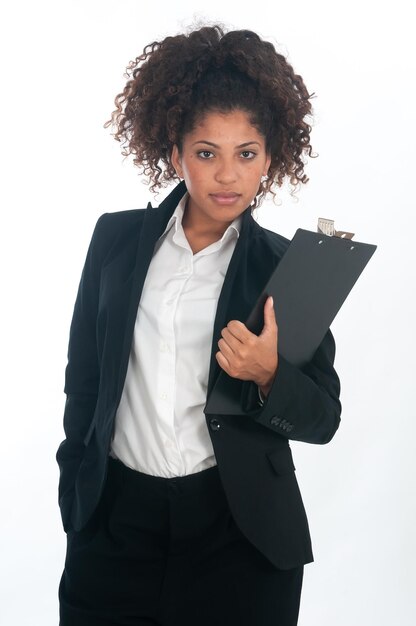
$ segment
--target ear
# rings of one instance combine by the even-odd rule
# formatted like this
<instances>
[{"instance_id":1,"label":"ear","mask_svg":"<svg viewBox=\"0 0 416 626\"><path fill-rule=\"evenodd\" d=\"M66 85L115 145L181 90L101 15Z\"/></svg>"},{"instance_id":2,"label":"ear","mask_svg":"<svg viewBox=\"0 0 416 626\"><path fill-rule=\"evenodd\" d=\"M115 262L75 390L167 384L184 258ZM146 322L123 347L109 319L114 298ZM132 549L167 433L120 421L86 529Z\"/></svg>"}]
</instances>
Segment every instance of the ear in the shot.
<instances>
[{"instance_id":1,"label":"ear","mask_svg":"<svg viewBox=\"0 0 416 626\"><path fill-rule=\"evenodd\" d=\"M270 166L271 162L271 156L269 153L267 156L266 162L264 168L264 175L266 176Z\"/></svg>"},{"instance_id":2,"label":"ear","mask_svg":"<svg viewBox=\"0 0 416 626\"><path fill-rule=\"evenodd\" d=\"M172 149L171 158L171 162L177 174L180 178L183 178L183 176L181 164L181 159L180 157L178 148L176 144L174 144Z\"/></svg>"}]
</instances>

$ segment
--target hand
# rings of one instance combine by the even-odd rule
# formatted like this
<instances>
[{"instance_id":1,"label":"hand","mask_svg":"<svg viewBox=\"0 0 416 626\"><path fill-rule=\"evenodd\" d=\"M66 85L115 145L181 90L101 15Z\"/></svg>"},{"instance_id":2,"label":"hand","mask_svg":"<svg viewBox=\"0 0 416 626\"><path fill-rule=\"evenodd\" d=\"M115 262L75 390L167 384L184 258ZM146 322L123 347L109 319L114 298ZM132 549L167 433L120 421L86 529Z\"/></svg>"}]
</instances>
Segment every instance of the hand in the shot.
<instances>
[{"instance_id":1,"label":"hand","mask_svg":"<svg viewBox=\"0 0 416 626\"><path fill-rule=\"evenodd\" d=\"M219 351L215 356L220 367L231 377L243 380L251 380L259 386L264 394L268 394L278 367L278 331L272 297L271 296L265 301L264 312L264 324L261 334L258 336L250 331L243 323L237 320L231 320L221 332L222 338L218 341Z\"/></svg>"}]
</instances>

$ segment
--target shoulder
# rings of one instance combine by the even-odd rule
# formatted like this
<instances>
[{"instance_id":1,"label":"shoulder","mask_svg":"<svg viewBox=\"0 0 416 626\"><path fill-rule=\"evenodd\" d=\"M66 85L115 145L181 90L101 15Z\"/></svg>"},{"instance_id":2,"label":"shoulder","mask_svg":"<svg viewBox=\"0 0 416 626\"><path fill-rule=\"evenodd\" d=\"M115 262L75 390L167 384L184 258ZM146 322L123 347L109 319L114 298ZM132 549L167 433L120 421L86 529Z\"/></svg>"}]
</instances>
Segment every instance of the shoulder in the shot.
<instances>
[{"instance_id":1,"label":"shoulder","mask_svg":"<svg viewBox=\"0 0 416 626\"><path fill-rule=\"evenodd\" d=\"M138 237L144 218L145 213L147 209L136 209L104 213L98 217L93 231L89 248L91 253L96 257L103 259L113 247L126 246L130 240L134 244Z\"/></svg>"},{"instance_id":2,"label":"shoulder","mask_svg":"<svg viewBox=\"0 0 416 626\"><path fill-rule=\"evenodd\" d=\"M252 217L252 230L253 240L257 246L263 249L268 249L273 256L280 258L283 256L291 242L291 240L276 232L261 226Z\"/></svg>"},{"instance_id":3,"label":"shoulder","mask_svg":"<svg viewBox=\"0 0 416 626\"><path fill-rule=\"evenodd\" d=\"M105 213L100 216L97 221L97 225L100 230L119 230L128 229L133 226L140 224L144 220L144 215L147 209L134 209L130 210L125 210Z\"/></svg>"}]
</instances>

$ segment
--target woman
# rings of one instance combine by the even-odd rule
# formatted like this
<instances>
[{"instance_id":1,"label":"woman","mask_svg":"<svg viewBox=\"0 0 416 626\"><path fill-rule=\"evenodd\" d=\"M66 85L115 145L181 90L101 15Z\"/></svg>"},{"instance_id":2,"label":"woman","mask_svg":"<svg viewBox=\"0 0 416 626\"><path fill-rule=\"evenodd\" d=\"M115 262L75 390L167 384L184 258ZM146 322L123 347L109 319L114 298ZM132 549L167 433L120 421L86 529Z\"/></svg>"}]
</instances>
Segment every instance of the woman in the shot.
<instances>
[{"instance_id":1,"label":"woman","mask_svg":"<svg viewBox=\"0 0 416 626\"><path fill-rule=\"evenodd\" d=\"M191 626L218 625L292 626L297 624L304 564L313 560L307 520L295 476L288 439L324 444L332 438L340 421L339 380L333 367L335 348L330 330L311 361L302 370L288 363L278 351L278 331L271 297L264 304L264 328L257 337L243 323L290 242L256 223L251 213L274 184L306 182L301 155L311 149L305 116L312 110L302 79L272 45L249 30L225 32L217 25L152 43L129 67L131 77L117 100L111 121L117 126L116 139L126 141L126 151L152 180L152 191L171 180L182 179L159 207L111 213L99 217L87 254L72 318L65 382L66 401L64 423L66 437L56 453L60 468L59 503L68 540L65 566L59 589L61 626L148 625ZM221 369L241 384L241 410L238 415L206 414L204 406Z\"/></svg>"}]
</instances>

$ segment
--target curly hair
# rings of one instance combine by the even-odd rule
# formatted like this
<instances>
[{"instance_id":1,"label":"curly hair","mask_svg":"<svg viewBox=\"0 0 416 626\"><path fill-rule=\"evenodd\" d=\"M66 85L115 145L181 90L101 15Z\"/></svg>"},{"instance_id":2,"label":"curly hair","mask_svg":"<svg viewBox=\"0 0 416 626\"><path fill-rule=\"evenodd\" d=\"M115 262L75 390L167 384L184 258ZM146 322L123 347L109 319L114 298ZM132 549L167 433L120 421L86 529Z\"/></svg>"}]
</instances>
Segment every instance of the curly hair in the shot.
<instances>
[{"instance_id":1,"label":"curly hair","mask_svg":"<svg viewBox=\"0 0 416 626\"><path fill-rule=\"evenodd\" d=\"M113 135L116 140L124 143L123 156L134 155L133 161L150 180L152 192L178 178L170 159L172 148L176 144L181 155L184 135L192 130L207 112L227 113L240 108L248 114L250 122L265 139L266 152L271 158L267 180L260 184L253 207L259 206L267 192L276 195L271 188L274 183L281 188L286 175L294 189L310 179L304 174L303 151L313 157L310 136L311 127L304 119L312 110L310 100L314 94L309 94L301 76L296 74L284 56L276 51L272 43L263 40L255 32L248 30L236 30L225 33L223 27L218 25L204 26L187 34L166 37L163 41L148 44L141 55L127 65L125 77L129 78L123 90L115 99L116 108L103 127L113 126L117 129Z\"/></svg>"}]
</instances>

